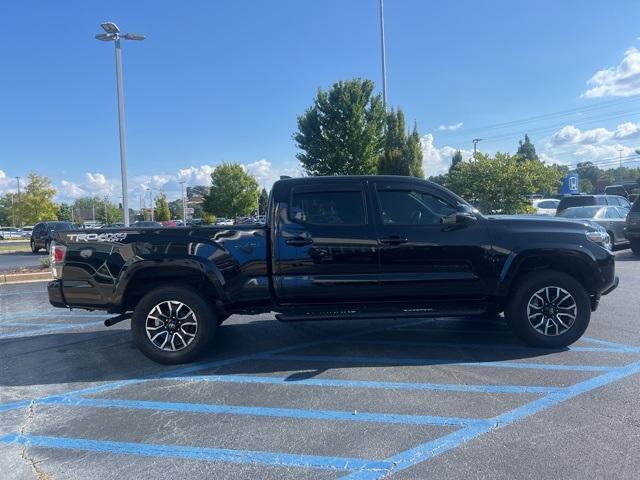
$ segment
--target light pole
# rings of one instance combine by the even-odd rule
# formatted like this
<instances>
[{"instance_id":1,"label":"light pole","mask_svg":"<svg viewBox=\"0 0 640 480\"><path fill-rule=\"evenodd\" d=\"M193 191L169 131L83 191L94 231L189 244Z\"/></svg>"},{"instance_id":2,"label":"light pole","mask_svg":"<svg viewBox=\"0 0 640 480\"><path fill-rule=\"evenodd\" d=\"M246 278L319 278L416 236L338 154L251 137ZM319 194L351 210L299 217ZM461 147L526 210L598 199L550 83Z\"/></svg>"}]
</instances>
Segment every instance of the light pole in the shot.
<instances>
[{"instance_id":1,"label":"light pole","mask_svg":"<svg viewBox=\"0 0 640 480\"><path fill-rule=\"evenodd\" d=\"M150 203L151 217L151 221L154 221L154 214L153 195L153 190L154 189L150 188L145 189L149 191Z\"/></svg>"},{"instance_id":2,"label":"light pole","mask_svg":"<svg viewBox=\"0 0 640 480\"><path fill-rule=\"evenodd\" d=\"M383 105L386 113L387 97L386 72L386 57L385 46L384 23L384 0L379 0L380 23L381 41L381 52L382 74L383 96Z\"/></svg>"},{"instance_id":3,"label":"light pole","mask_svg":"<svg viewBox=\"0 0 640 480\"><path fill-rule=\"evenodd\" d=\"M479 138L475 138L472 140L474 147L474 152L473 156L474 160L476 159L477 151L477 144L484 139Z\"/></svg>"},{"instance_id":4,"label":"light pole","mask_svg":"<svg viewBox=\"0 0 640 480\"><path fill-rule=\"evenodd\" d=\"M114 41L115 47L116 75L118 108L119 132L120 146L121 172L124 226L129 228L129 216L127 186L127 174L125 130L125 123L124 100L122 74L122 65L120 39L141 41L145 38L143 35L127 33L121 36L119 29L115 23L111 22L104 22L100 25L106 33L95 35L95 38L101 41Z\"/></svg>"},{"instance_id":5,"label":"light pole","mask_svg":"<svg viewBox=\"0 0 640 480\"><path fill-rule=\"evenodd\" d=\"M186 207L184 191L184 187L185 181L180 181L181 189L181 193L183 212L183 225L186 226L186 220L187 222L186 215Z\"/></svg>"},{"instance_id":6,"label":"light pole","mask_svg":"<svg viewBox=\"0 0 640 480\"><path fill-rule=\"evenodd\" d=\"M20 181L21 177L20 176L16 176L17 183L18 199L17 214L18 212L18 225L16 226L22 227L21 216L21 198L20 185ZM15 217L14 219L14 224L15 222Z\"/></svg>"}]
</instances>

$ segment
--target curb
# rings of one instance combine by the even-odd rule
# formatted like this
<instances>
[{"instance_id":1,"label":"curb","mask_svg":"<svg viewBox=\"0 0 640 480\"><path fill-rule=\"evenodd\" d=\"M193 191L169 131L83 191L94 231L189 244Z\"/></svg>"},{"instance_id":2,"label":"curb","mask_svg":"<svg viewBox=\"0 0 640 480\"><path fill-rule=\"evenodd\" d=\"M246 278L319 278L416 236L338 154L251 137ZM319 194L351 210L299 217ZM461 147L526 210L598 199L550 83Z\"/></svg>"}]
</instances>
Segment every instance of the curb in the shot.
<instances>
[{"instance_id":1,"label":"curb","mask_svg":"<svg viewBox=\"0 0 640 480\"><path fill-rule=\"evenodd\" d=\"M0 251L0 255L4 254L23 253L28 253L31 251L29 250L2 250L4 251Z\"/></svg>"},{"instance_id":2,"label":"curb","mask_svg":"<svg viewBox=\"0 0 640 480\"><path fill-rule=\"evenodd\" d=\"M44 272L26 273L8 274L0 273L0 285L20 283L26 283L42 281L48 281L53 280L53 275L49 270Z\"/></svg>"}]
</instances>

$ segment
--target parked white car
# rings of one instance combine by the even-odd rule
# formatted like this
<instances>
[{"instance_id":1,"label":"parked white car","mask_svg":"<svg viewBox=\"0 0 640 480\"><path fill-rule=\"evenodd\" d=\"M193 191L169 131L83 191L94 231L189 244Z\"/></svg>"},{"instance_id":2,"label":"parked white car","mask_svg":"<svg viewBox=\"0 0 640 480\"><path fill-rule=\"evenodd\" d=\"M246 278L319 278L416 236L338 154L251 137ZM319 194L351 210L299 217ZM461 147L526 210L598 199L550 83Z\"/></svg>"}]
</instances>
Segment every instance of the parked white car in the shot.
<instances>
[{"instance_id":1,"label":"parked white car","mask_svg":"<svg viewBox=\"0 0 640 480\"><path fill-rule=\"evenodd\" d=\"M533 207L536 208L536 215L544 215L555 216L557 208L561 200L551 198L549 199L537 199L533 201Z\"/></svg>"},{"instance_id":2,"label":"parked white car","mask_svg":"<svg viewBox=\"0 0 640 480\"><path fill-rule=\"evenodd\" d=\"M21 230L15 227L0 227L0 240L20 239L23 238Z\"/></svg>"}]
</instances>

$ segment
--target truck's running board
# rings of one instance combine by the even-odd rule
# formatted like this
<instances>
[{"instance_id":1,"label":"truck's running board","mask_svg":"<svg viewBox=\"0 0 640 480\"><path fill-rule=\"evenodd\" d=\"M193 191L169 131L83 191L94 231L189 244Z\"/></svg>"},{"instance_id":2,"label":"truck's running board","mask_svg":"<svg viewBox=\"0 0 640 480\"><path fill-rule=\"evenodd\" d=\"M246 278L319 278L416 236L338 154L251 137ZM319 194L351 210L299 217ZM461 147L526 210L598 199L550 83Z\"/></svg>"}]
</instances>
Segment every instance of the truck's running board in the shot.
<instances>
[{"instance_id":1,"label":"truck's running board","mask_svg":"<svg viewBox=\"0 0 640 480\"><path fill-rule=\"evenodd\" d=\"M356 319L408 318L459 316L473 316L485 314L489 306L487 302L473 303L459 305L444 304L422 305L395 307L387 305L378 307L348 306L328 310L314 309L307 310L303 307L292 308L291 312L286 312L275 314L276 319L283 322Z\"/></svg>"}]
</instances>

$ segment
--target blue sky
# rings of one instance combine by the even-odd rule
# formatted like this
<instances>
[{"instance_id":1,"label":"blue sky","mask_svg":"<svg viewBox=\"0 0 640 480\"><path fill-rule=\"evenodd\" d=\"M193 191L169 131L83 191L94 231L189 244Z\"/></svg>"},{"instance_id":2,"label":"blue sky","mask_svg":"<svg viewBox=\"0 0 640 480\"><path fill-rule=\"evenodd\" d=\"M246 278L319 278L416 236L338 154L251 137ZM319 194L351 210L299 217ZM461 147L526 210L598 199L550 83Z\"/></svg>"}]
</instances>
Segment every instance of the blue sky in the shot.
<instances>
[{"instance_id":1,"label":"blue sky","mask_svg":"<svg viewBox=\"0 0 640 480\"><path fill-rule=\"evenodd\" d=\"M191 184L203 183L213 168L225 160L243 163L267 187L280 174L295 174L299 168L291 136L296 128L296 116L309 106L318 87L328 88L336 80L358 77L371 78L380 87L378 0L250 1L115 1L104 2L7 0L0 5L3 33L0 51L3 66L0 87L0 193L15 190L14 175L26 176L31 170L50 177L59 191L58 200L70 200L83 194L119 195L119 167L113 45L93 40L101 21L114 20L122 30L147 34L146 41L123 43L130 190L134 200L148 186L164 189L172 198L178 196L180 178ZM582 160L594 160L606 167L619 152L628 157L640 144L640 5L636 0L602 1L455 1L385 0L389 105L403 107L409 122L417 121L423 140L426 174L439 173L447 167L453 149L472 150L471 138L486 138L479 146L482 151L515 151L518 139L528 132L545 160L573 164Z\"/></svg>"}]
</instances>

